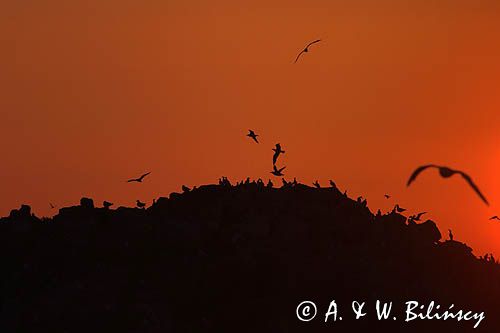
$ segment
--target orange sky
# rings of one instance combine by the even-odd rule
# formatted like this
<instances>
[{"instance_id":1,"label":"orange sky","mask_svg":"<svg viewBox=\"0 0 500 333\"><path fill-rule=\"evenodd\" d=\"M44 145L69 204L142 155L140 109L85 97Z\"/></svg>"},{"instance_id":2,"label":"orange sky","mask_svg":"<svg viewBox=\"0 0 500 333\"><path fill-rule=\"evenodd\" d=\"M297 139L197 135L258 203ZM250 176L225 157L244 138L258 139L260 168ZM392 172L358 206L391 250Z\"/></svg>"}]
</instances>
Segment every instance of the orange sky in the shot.
<instances>
[{"instance_id":1,"label":"orange sky","mask_svg":"<svg viewBox=\"0 0 500 333\"><path fill-rule=\"evenodd\" d=\"M136 198L145 201L180 190L182 183L190 186L214 182L223 174L232 179L270 177L272 146L279 141L287 152L280 160L288 176L308 184L317 179L326 186L330 177L353 197L364 195L372 211L389 209L396 202L413 212L427 210L445 235L448 228L452 228L456 238L468 242L479 256L488 250L500 256L500 223L487 220L492 215L500 215L500 42L500 2L496 0L391 1L387 0L220 1L29 0L0 2L0 142L1 162L0 212L2 216L22 203L29 203L38 215L52 215L48 202L61 206L76 204L81 196L90 196L98 203L105 199L120 205L134 205ZM423 163L443 164L469 171L492 204L487 208L458 176L446 181L433 172L425 173L408 190L404 184L414 167ZM324 40L293 66L295 56L305 43L318 37ZM142 184L126 184L125 179L152 170L151 176ZM244 136L250 127L260 134L261 145L253 144ZM396 201L384 200L383 193L391 193Z\"/></svg>"}]
</instances>

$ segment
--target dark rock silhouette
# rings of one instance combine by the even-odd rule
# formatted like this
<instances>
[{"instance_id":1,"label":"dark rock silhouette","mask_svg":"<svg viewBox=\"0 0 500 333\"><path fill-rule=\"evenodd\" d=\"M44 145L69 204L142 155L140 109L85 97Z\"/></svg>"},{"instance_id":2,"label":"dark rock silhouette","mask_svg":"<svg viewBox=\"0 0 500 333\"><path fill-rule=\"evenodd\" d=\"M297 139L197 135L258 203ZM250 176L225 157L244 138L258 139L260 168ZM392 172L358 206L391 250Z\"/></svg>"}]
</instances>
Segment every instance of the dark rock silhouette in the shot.
<instances>
[{"instance_id":1,"label":"dark rock silhouette","mask_svg":"<svg viewBox=\"0 0 500 333\"><path fill-rule=\"evenodd\" d=\"M434 221L407 224L407 219L396 211L374 215L367 206L345 196L335 188L315 188L301 184L277 188L257 182L232 186L227 179L221 179L218 185L204 185L185 193L173 193L167 198L161 197L148 209L120 207L116 209L95 208L91 199L82 200L79 206L63 208L51 219L40 219L33 215L29 206L23 206L0 220L0 250L2 254L0 332L331 332L497 332L500 324L500 268L492 254L477 259L468 246L455 240L443 241ZM424 320L405 323L404 319L381 321L376 319L373 309L376 299L394 302L394 309L402 318L404 303L409 300L436 301L441 305L486 312L486 318L475 331L471 322ZM295 313L297 305L304 300L312 300L319 306L318 318L306 324L298 320ZM344 320L324 323L324 314L333 298L339 304ZM365 301L370 310L364 320L355 320L350 309L352 300Z\"/></svg>"}]
</instances>

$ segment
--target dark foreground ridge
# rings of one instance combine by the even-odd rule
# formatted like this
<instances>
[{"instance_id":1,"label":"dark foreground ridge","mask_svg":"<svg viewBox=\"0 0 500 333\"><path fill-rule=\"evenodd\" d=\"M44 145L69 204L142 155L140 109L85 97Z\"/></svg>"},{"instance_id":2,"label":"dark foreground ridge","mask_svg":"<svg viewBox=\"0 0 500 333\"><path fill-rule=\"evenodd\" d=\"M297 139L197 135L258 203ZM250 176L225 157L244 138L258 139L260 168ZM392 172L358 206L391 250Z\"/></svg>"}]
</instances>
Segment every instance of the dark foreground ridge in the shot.
<instances>
[{"instance_id":1,"label":"dark foreground ridge","mask_svg":"<svg viewBox=\"0 0 500 333\"><path fill-rule=\"evenodd\" d=\"M53 219L40 219L32 215L27 205L0 220L0 250L2 254L0 332L312 332L424 332L498 332L500 325L500 266L491 260L477 259L465 244L455 241L441 241L441 235L434 222L408 223L405 217L397 213L377 216L371 213L365 203L352 200L334 188L312 188L299 184L278 189L255 183L232 186L224 184L202 186L192 191L160 199L148 209L121 207L115 210L95 207L91 199L82 199L80 206L62 208ZM405 302L414 300L427 305L433 300L446 310L453 303L456 309L484 311L486 316L477 329L473 331L474 321L415 320L405 323ZM315 320L303 322L297 318L296 309L301 301L314 301L319 309ZM394 302L392 320L377 321L375 311L376 299ZM332 299L337 302L342 321L325 320L325 314ZM366 301L366 316L356 321L351 306L353 300Z\"/></svg>"}]
</instances>

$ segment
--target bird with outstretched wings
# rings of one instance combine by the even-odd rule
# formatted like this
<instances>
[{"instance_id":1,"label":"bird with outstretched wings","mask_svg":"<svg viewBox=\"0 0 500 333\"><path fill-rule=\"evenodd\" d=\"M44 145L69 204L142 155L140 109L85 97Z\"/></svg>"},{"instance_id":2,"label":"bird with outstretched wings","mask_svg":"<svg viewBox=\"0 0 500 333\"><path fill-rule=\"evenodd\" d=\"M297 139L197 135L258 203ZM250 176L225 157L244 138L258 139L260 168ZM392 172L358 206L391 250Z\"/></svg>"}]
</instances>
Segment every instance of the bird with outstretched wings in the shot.
<instances>
[{"instance_id":1,"label":"bird with outstretched wings","mask_svg":"<svg viewBox=\"0 0 500 333\"><path fill-rule=\"evenodd\" d=\"M318 40L313 41L306 45L306 46L297 56L294 62L295 63L296 63L302 54L305 53L309 52L309 47L312 45L321 41L321 39L316 39Z\"/></svg>"}]
</instances>

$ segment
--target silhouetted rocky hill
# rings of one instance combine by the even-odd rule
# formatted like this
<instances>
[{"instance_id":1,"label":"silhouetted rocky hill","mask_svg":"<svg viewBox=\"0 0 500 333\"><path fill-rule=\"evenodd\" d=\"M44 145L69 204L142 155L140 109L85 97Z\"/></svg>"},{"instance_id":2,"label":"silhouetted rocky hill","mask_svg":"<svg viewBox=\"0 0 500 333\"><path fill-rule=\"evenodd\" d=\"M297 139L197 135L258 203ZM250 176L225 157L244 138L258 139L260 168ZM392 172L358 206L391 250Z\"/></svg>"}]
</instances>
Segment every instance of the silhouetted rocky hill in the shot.
<instances>
[{"instance_id":1,"label":"silhouetted rocky hill","mask_svg":"<svg viewBox=\"0 0 500 333\"><path fill-rule=\"evenodd\" d=\"M95 208L92 199L82 199L80 206L62 208L54 218L38 219L26 205L0 220L0 248L2 255L0 332L332 332L423 332L500 332L500 266L490 260L476 259L467 245L454 241L442 241L440 233L434 222L410 223L401 214L373 215L364 202L353 201L335 188L313 188L300 184L274 188L253 182L236 186L227 184L202 186L189 192L158 199L154 205L146 209L120 207L116 209ZM447 309L452 302L456 309L484 311L486 317L474 331L474 321L426 320L404 321L404 302L412 300L427 304L434 301ZM297 306L305 300L314 301L318 309L317 318L308 322L299 321L296 312ZM376 320L375 300L392 301L397 320ZM332 299L337 302L342 320L325 322L325 314ZM356 321L351 306L353 300L366 301L366 316Z\"/></svg>"}]
</instances>

